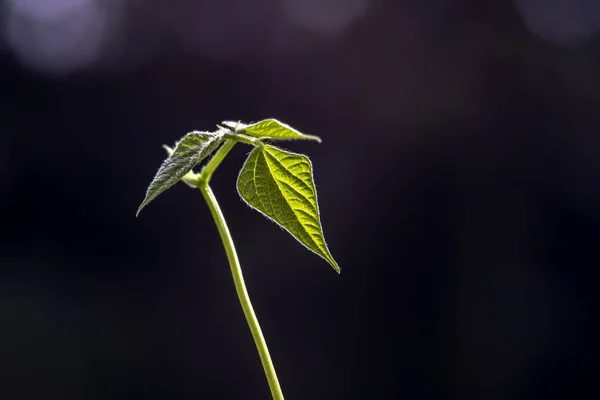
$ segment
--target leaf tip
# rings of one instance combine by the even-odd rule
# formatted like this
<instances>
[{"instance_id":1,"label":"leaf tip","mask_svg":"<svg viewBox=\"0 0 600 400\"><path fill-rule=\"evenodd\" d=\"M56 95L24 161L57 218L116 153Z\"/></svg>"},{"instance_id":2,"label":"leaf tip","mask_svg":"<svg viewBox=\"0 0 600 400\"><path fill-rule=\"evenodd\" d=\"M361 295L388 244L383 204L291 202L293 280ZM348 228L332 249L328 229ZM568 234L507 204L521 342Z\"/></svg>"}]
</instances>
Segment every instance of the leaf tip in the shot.
<instances>
[{"instance_id":1,"label":"leaf tip","mask_svg":"<svg viewBox=\"0 0 600 400\"><path fill-rule=\"evenodd\" d=\"M338 275L341 274L341 269L335 260L331 259L329 260L327 260L334 269L338 274Z\"/></svg>"},{"instance_id":2,"label":"leaf tip","mask_svg":"<svg viewBox=\"0 0 600 400\"><path fill-rule=\"evenodd\" d=\"M136 212L135 216L137 219L141 211L144 206L143 204L141 205L140 206Z\"/></svg>"}]
</instances>

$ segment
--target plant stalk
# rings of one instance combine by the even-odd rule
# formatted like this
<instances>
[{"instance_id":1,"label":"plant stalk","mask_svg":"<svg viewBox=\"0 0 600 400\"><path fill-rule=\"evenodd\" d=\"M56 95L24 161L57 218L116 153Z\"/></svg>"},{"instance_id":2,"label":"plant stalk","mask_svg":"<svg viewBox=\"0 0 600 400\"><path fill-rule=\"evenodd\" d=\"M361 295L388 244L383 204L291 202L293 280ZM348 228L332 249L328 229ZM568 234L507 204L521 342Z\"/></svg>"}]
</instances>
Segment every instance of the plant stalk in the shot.
<instances>
[{"instance_id":1,"label":"plant stalk","mask_svg":"<svg viewBox=\"0 0 600 400\"><path fill-rule=\"evenodd\" d=\"M208 183L213 172L231 149L236 141L226 141L207 165L201 173L198 182L198 186L209 208L218 230L230 265L236 291L242 308L260 357L261 362L274 400L284 400L284 398L270 354L248 294L244 280L239 260L235 248L234 243L225 220L224 216L214 195Z\"/></svg>"}]
</instances>

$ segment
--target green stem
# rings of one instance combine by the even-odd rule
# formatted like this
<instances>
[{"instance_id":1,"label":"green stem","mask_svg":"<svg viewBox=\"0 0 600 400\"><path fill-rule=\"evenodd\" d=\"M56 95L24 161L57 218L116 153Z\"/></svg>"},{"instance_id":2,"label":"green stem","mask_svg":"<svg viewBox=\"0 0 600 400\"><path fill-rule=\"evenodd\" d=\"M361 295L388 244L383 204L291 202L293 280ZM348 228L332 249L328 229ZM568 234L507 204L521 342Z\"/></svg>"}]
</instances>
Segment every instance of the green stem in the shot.
<instances>
[{"instance_id":1,"label":"green stem","mask_svg":"<svg viewBox=\"0 0 600 400\"><path fill-rule=\"evenodd\" d=\"M274 400L284 400L283 394L279 384L275 369L269 353L267 345L263 335L257 318L253 309L245 284L240 264L231 235L222 212L216 199L208 183L212 174L217 167L234 145L236 141L226 141L223 145L203 170L198 181L198 186L209 208L218 230L229 262L237 294L256 346L265 372L272 395Z\"/></svg>"},{"instance_id":2,"label":"green stem","mask_svg":"<svg viewBox=\"0 0 600 400\"><path fill-rule=\"evenodd\" d=\"M236 142L230 140L226 140L222 146L218 150L211 159L206 165L201 172L198 178L197 187L201 187L203 184L208 184L211 178L213 173L233 147Z\"/></svg>"}]
</instances>

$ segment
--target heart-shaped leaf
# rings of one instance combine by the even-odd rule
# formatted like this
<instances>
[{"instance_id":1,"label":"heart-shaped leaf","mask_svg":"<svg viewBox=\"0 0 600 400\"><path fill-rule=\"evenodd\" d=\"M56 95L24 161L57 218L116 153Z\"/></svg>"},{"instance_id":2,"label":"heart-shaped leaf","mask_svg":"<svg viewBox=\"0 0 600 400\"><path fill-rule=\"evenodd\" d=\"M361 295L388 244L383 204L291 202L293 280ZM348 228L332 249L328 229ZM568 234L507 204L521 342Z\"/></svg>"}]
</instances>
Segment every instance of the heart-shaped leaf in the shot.
<instances>
[{"instance_id":1,"label":"heart-shaped leaf","mask_svg":"<svg viewBox=\"0 0 600 400\"><path fill-rule=\"evenodd\" d=\"M136 217L144 207L160 194L175 184L204 159L214 151L222 143L225 130L220 130L216 132L208 132L194 131L187 134L176 144L175 148L167 159L164 160L156 175L147 190L145 198L137 210Z\"/></svg>"},{"instance_id":2,"label":"heart-shaped leaf","mask_svg":"<svg viewBox=\"0 0 600 400\"><path fill-rule=\"evenodd\" d=\"M317 136L304 134L286 124L283 123L275 119L266 119L249 125L238 122L228 121L224 121L223 125L236 131L236 132L264 139L287 140L313 140L321 143L321 139Z\"/></svg>"},{"instance_id":3,"label":"heart-shaped leaf","mask_svg":"<svg viewBox=\"0 0 600 400\"><path fill-rule=\"evenodd\" d=\"M293 153L268 145L264 145L256 148L251 152L242 169L238 178L237 187L240 196L251 206L282 227L309 249L325 259L339 273L341 269L331 255L324 239L321 226L316 191L312 175L312 166L310 160L304 155Z\"/></svg>"}]
</instances>

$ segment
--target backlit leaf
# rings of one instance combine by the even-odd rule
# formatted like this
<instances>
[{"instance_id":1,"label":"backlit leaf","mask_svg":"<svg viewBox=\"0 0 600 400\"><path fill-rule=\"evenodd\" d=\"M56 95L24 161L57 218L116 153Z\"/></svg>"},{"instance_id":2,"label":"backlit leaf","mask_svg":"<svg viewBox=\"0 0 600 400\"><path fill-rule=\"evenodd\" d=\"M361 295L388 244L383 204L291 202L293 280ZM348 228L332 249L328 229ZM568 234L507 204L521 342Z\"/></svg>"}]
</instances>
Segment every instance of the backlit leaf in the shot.
<instances>
[{"instance_id":1,"label":"backlit leaf","mask_svg":"<svg viewBox=\"0 0 600 400\"><path fill-rule=\"evenodd\" d=\"M321 226L316 191L312 175L312 166L310 160L304 155L293 153L268 145L264 145L256 148L251 152L242 169L238 178L237 186L240 196L251 206L281 226L305 246L325 259L336 271L340 272L340 268L331 255L324 239Z\"/></svg>"},{"instance_id":2,"label":"backlit leaf","mask_svg":"<svg viewBox=\"0 0 600 400\"><path fill-rule=\"evenodd\" d=\"M145 198L139 207L136 216L137 216L144 207L160 194L175 184L219 146L223 140L224 131L220 130L216 132L206 132L194 131L189 133L178 142L170 155L162 164L153 180L148 187Z\"/></svg>"},{"instance_id":3,"label":"backlit leaf","mask_svg":"<svg viewBox=\"0 0 600 400\"><path fill-rule=\"evenodd\" d=\"M321 143L321 139L317 136L304 134L286 124L274 119L266 119L250 125L238 122L228 121L224 121L223 125L236 131L236 132L264 139L287 140L313 140Z\"/></svg>"}]
</instances>

